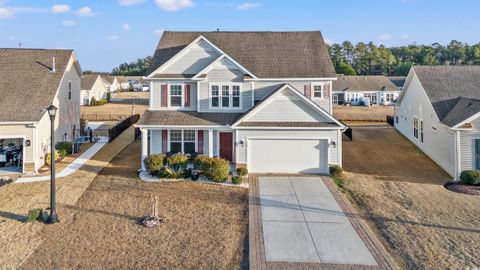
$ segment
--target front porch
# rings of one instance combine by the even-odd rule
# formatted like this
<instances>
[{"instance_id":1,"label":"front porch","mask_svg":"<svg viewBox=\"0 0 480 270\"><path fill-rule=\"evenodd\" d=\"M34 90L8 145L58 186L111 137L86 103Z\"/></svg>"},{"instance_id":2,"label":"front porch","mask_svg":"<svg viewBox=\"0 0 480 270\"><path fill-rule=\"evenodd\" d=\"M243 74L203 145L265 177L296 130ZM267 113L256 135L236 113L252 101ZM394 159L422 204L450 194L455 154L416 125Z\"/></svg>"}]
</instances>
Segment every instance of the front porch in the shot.
<instances>
[{"instance_id":1,"label":"front porch","mask_svg":"<svg viewBox=\"0 0 480 270\"><path fill-rule=\"evenodd\" d=\"M142 170L145 170L143 160L148 156L154 154L171 154L180 153L193 156L202 155L213 157L220 157L229 161L234 165L236 161L235 149L236 145L235 132L231 129L227 127L205 128L184 127L178 126L171 127L163 127L141 128L141 162Z\"/></svg>"}]
</instances>

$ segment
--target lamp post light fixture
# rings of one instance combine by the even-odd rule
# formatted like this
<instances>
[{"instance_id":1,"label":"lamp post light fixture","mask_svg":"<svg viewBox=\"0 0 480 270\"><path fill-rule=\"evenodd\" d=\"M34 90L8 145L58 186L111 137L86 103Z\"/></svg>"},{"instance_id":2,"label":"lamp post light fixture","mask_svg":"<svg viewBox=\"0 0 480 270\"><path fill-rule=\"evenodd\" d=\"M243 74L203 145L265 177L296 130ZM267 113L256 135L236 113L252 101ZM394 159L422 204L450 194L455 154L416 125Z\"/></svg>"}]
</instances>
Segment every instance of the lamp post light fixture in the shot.
<instances>
[{"instance_id":1,"label":"lamp post light fixture","mask_svg":"<svg viewBox=\"0 0 480 270\"><path fill-rule=\"evenodd\" d=\"M51 145L50 150L51 154L50 167L50 177L51 181L50 192L50 214L47 220L47 224L53 224L59 222L59 220L56 212L55 187L55 130L54 125L57 109L54 105L50 105L47 109L51 122Z\"/></svg>"}]
</instances>

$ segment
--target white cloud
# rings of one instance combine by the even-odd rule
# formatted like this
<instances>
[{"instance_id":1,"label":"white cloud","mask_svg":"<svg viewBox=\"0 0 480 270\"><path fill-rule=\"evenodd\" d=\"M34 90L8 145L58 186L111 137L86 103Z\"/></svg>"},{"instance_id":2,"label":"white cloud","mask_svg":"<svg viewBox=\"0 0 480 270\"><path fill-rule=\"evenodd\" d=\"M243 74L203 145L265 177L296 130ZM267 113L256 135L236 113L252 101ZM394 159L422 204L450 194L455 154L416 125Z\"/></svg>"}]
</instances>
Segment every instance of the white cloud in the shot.
<instances>
[{"instance_id":1,"label":"white cloud","mask_svg":"<svg viewBox=\"0 0 480 270\"><path fill-rule=\"evenodd\" d=\"M160 28L158 29L156 29L152 32L156 35L161 36L165 30L166 29Z\"/></svg>"},{"instance_id":2,"label":"white cloud","mask_svg":"<svg viewBox=\"0 0 480 270\"><path fill-rule=\"evenodd\" d=\"M335 41L331 39L325 38L324 40L326 44L331 45L335 43Z\"/></svg>"},{"instance_id":3,"label":"white cloud","mask_svg":"<svg viewBox=\"0 0 480 270\"><path fill-rule=\"evenodd\" d=\"M116 40L120 37L117 35L109 35L111 36L107 36L106 39L107 40Z\"/></svg>"},{"instance_id":4,"label":"white cloud","mask_svg":"<svg viewBox=\"0 0 480 270\"><path fill-rule=\"evenodd\" d=\"M130 29L130 25L128 23L124 23L122 27L125 32L129 31Z\"/></svg>"},{"instance_id":5,"label":"white cloud","mask_svg":"<svg viewBox=\"0 0 480 270\"><path fill-rule=\"evenodd\" d=\"M76 12L77 16L94 16L94 14L91 8L87 6L81 8Z\"/></svg>"},{"instance_id":6,"label":"white cloud","mask_svg":"<svg viewBox=\"0 0 480 270\"><path fill-rule=\"evenodd\" d=\"M158 7L165 11L177 11L181 9L186 8L192 7L194 6L194 2L193 4L192 0L155 0L156 3Z\"/></svg>"},{"instance_id":7,"label":"white cloud","mask_svg":"<svg viewBox=\"0 0 480 270\"><path fill-rule=\"evenodd\" d=\"M64 20L62 23L63 26L73 26L77 25L77 22L76 22L72 20Z\"/></svg>"},{"instance_id":8,"label":"white cloud","mask_svg":"<svg viewBox=\"0 0 480 270\"><path fill-rule=\"evenodd\" d=\"M11 10L7 8L0 8L0 19L5 19L14 17L14 12Z\"/></svg>"},{"instance_id":9,"label":"white cloud","mask_svg":"<svg viewBox=\"0 0 480 270\"><path fill-rule=\"evenodd\" d=\"M411 39L411 36L407 34L403 34L399 37L404 40Z\"/></svg>"},{"instance_id":10,"label":"white cloud","mask_svg":"<svg viewBox=\"0 0 480 270\"><path fill-rule=\"evenodd\" d=\"M59 5L53 5L51 9L52 13L58 14L63 13L69 12L70 10L70 6L66 4L63 4Z\"/></svg>"},{"instance_id":11,"label":"white cloud","mask_svg":"<svg viewBox=\"0 0 480 270\"><path fill-rule=\"evenodd\" d=\"M129 6L139 4L144 2L144 0L119 0L119 4L125 6Z\"/></svg>"},{"instance_id":12,"label":"white cloud","mask_svg":"<svg viewBox=\"0 0 480 270\"><path fill-rule=\"evenodd\" d=\"M244 3L243 3L237 6L236 7L237 10L248 10L258 8L262 6L262 4L260 3L256 3L246 2Z\"/></svg>"},{"instance_id":13,"label":"white cloud","mask_svg":"<svg viewBox=\"0 0 480 270\"><path fill-rule=\"evenodd\" d=\"M393 37L392 35L388 33L385 33L381 35L380 34L379 39L382 41L390 41L394 38Z\"/></svg>"}]
</instances>

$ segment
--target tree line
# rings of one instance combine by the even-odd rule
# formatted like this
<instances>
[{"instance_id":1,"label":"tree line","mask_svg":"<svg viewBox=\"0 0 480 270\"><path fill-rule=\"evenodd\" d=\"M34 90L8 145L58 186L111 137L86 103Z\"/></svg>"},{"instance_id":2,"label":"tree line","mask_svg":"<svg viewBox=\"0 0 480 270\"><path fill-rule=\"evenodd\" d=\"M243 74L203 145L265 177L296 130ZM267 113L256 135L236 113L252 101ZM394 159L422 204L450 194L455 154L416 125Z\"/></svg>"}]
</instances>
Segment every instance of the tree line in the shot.
<instances>
[{"instance_id":1,"label":"tree line","mask_svg":"<svg viewBox=\"0 0 480 270\"><path fill-rule=\"evenodd\" d=\"M149 67L151 63L152 58L151 56L147 56L147 57L140 59L138 59L129 63L125 63L121 64L117 67L114 68L111 73L113 75L134 76L145 76Z\"/></svg>"},{"instance_id":2,"label":"tree line","mask_svg":"<svg viewBox=\"0 0 480 270\"><path fill-rule=\"evenodd\" d=\"M421 45L413 44L405 46L393 47L377 46L371 42L367 43L359 42L355 45L349 41L345 41L340 44L336 43L328 46L329 52L337 73L348 75L394 75L405 76L412 65L480 65L480 43L472 45L453 40L446 46L436 43L429 45Z\"/></svg>"}]
</instances>

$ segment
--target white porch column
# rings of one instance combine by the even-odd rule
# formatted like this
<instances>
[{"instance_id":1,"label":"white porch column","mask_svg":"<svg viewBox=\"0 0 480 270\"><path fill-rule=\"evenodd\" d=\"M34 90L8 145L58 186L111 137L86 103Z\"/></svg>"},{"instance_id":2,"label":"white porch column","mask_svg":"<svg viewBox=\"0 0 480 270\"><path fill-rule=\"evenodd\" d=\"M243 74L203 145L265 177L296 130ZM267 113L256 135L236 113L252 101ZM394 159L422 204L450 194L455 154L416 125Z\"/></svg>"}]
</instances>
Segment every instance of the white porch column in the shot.
<instances>
[{"instance_id":1,"label":"white porch column","mask_svg":"<svg viewBox=\"0 0 480 270\"><path fill-rule=\"evenodd\" d=\"M214 130L210 129L208 131L208 155L209 157L213 157L213 131Z\"/></svg>"},{"instance_id":2,"label":"white porch column","mask_svg":"<svg viewBox=\"0 0 480 270\"><path fill-rule=\"evenodd\" d=\"M148 153L148 130L146 129L140 129L141 131L141 169L144 170L145 170L144 159L147 157Z\"/></svg>"}]
</instances>

